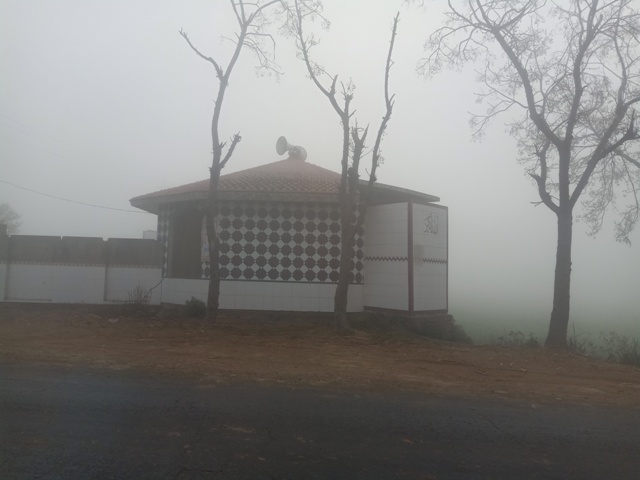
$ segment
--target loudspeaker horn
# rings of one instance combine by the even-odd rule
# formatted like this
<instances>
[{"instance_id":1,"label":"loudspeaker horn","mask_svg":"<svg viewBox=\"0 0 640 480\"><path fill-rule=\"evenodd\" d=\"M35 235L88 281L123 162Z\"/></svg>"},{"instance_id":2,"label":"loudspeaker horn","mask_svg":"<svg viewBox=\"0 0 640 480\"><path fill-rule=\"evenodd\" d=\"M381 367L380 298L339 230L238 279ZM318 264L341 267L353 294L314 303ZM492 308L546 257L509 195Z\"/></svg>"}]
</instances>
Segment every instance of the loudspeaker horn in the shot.
<instances>
[{"instance_id":1,"label":"loudspeaker horn","mask_svg":"<svg viewBox=\"0 0 640 480\"><path fill-rule=\"evenodd\" d=\"M289 152L290 157L299 159L303 161L307 158L307 154L306 150L302 147L289 144L284 136L278 138L276 145L276 150L279 155L283 155L285 152Z\"/></svg>"}]
</instances>

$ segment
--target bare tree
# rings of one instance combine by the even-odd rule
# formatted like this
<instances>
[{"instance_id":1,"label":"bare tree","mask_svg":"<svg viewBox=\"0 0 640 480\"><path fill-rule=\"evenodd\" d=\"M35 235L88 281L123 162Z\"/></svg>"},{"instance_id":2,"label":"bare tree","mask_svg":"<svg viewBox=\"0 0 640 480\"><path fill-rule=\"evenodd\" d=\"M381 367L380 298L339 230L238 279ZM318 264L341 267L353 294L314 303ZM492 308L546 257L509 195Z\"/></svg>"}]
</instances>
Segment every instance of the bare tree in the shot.
<instances>
[{"instance_id":1,"label":"bare tree","mask_svg":"<svg viewBox=\"0 0 640 480\"><path fill-rule=\"evenodd\" d=\"M565 348L570 309L571 254L574 211L579 201L583 210L580 216L590 226L592 235L600 230L606 211L613 208L622 214L616 225L616 239L629 244L629 236L639 218L640 161L636 110L640 97L640 14L631 0L568 0L561 2L541 0L470 0L448 3L447 24L432 35L427 43L428 56L421 62L422 73L435 73L443 66L460 66L473 62L483 88L477 99L487 107L484 114L472 115L471 122L475 135L481 135L487 123L499 114L512 113L515 119L508 124L519 145L519 159L535 184L542 204L557 216L557 249L552 310L546 346Z\"/></svg>"},{"instance_id":2,"label":"bare tree","mask_svg":"<svg viewBox=\"0 0 640 480\"><path fill-rule=\"evenodd\" d=\"M258 62L257 71L280 74L274 62L274 39L266 30L269 20L265 13L270 7L278 4L281 0L272 0L264 3L242 0L229 0L236 18L238 30L233 41L235 48L226 68L213 58L202 53L191 41L186 32L181 29L180 34L198 56L212 65L218 81L211 126L212 148L212 165L210 169L210 178L207 203L205 208L207 237L209 246L210 276L207 303L206 321L216 321L219 304L220 276L218 263L220 244L215 222L218 209L218 187L221 171L233 155L235 149L241 138L239 132L232 136L230 144L224 153L226 142L220 140L219 124L223 103L231 75L241 53L246 48L254 54Z\"/></svg>"},{"instance_id":3,"label":"bare tree","mask_svg":"<svg viewBox=\"0 0 640 480\"><path fill-rule=\"evenodd\" d=\"M339 190L339 200L341 231L341 250L338 282L334 299L334 311L337 329L347 329L347 301L349 285L353 278L356 234L363 226L372 187L376 180L376 171L382 160L380 154L381 143L393 110L394 96L389 94L389 74L393 64L392 56L399 18L399 13L394 19L385 69L384 88L385 113L378 128L371 156L371 161L366 186L362 188L360 177L360 162L367 152L365 143L369 132L369 126L360 127L351 110L351 103L354 97L354 86L352 82L340 83L340 93L338 93L338 75L331 75L311 58L311 49L320 42L314 35L305 33L305 23L320 18L325 28L330 24L322 13L322 3L318 0L295 0L293 7L286 9L288 15L285 31L295 38L298 54L305 64L310 78L319 91L325 96L340 119L342 130L341 179Z\"/></svg>"},{"instance_id":4,"label":"bare tree","mask_svg":"<svg viewBox=\"0 0 640 480\"><path fill-rule=\"evenodd\" d=\"M7 234L10 235L16 234L21 224L20 219L21 215L14 211L12 207L7 203L2 203L0 206L0 224L6 225L7 229Z\"/></svg>"}]
</instances>

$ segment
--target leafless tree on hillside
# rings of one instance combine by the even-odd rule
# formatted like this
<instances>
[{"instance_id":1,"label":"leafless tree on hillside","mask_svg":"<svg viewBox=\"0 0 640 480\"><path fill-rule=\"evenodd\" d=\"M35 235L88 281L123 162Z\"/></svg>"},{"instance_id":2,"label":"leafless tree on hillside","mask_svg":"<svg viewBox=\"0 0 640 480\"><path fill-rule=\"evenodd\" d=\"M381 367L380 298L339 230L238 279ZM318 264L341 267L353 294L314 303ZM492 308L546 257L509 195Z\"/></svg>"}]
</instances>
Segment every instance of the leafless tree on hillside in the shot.
<instances>
[{"instance_id":1,"label":"leafless tree on hillside","mask_svg":"<svg viewBox=\"0 0 640 480\"><path fill-rule=\"evenodd\" d=\"M221 172L232 156L237 145L242 140L239 132L231 137L231 142L227 149L227 142L220 140L219 125L223 103L231 75L242 51L246 48L255 55L258 62L257 72L280 73L274 61L274 38L265 30L271 21L265 13L281 1L273 0L267 2L239 0L230 0L230 5L235 15L238 29L232 42L236 44L232 55L226 66L213 58L204 54L193 44L185 31L181 30L180 34L198 56L213 66L217 80L217 88L211 125L212 149L212 164L210 168L210 178L207 203L205 208L207 237L209 246L210 274L207 303L206 321L211 322L216 321L219 304L220 281L219 264L220 243L215 223L218 208L218 186Z\"/></svg>"},{"instance_id":2,"label":"leafless tree on hillside","mask_svg":"<svg viewBox=\"0 0 640 480\"><path fill-rule=\"evenodd\" d=\"M612 208L621 214L616 226L616 239L626 243L640 216L640 137L637 126L637 107L640 100L640 13L632 0L570 0L559 2L540 0L449 0L446 25L435 32L426 44L427 54L419 66L424 74L433 74L445 66L475 65L478 80L484 89L478 94L478 101L486 106L485 114L473 115L470 122L476 136L481 135L489 121L501 114L511 114L510 132L519 142L519 159L535 184L541 201L557 218L557 247L553 303L546 346L565 347L570 308L571 255L574 209L580 203L582 219L590 225L592 235L600 230L606 212Z\"/></svg>"},{"instance_id":3,"label":"leafless tree on hillside","mask_svg":"<svg viewBox=\"0 0 640 480\"><path fill-rule=\"evenodd\" d=\"M389 94L389 75L393 64L392 57L399 19L399 13L394 19L384 75L384 92L385 112L379 125L371 155L371 162L365 187L360 180L360 165L366 150L365 144L369 131L369 125L361 127L353 117L351 106L354 96L354 86L351 82L345 83L338 81L338 75L331 75L311 58L311 51L319 42L318 38L305 32L306 23L319 19L326 28L329 24L322 12L322 3L317 0L294 0L293 6L284 8L288 16L285 29L288 34L295 38L298 55L305 64L310 78L318 90L326 97L339 118L342 129L341 180L339 189L341 233L341 249L339 278L334 299L334 311L337 329L347 329L347 301L349 285L353 279L356 233L362 228L372 187L376 180L376 172L381 161L380 150L383 137L392 114L395 96Z\"/></svg>"}]
</instances>

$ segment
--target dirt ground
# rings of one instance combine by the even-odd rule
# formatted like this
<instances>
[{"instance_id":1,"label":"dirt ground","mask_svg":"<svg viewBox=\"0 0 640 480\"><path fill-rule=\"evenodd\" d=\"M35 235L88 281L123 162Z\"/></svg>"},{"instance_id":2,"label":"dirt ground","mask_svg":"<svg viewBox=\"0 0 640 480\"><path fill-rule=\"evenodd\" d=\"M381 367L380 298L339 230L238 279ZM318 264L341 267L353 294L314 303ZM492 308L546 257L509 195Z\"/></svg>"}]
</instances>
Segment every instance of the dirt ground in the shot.
<instances>
[{"instance_id":1,"label":"dirt ground","mask_svg":"<svg viewBox=\"0 0 640 480\"><path fill-rule=\"evenodd\" d=\"M80 364L120 370L130 369L196 376L203 385L221 382L245 381L354 390L378 391L401 390L443 395L493 397L528 403L533 408L543 404L578 404L640 408L640 368L615 364L570 353L536 348L510 348L457 344L434 340L404 331L365 327L348 334L338 334L325 318L300 316L296 321L275 321L249 314L240 317L231 313L222 314L217 324L204 329L202 320L185 319L179 312L153 309L136 309L131 306L82 306L11 304L0 304L0 362L41 362L61 364Z\"/></svg>"}]
</instances>

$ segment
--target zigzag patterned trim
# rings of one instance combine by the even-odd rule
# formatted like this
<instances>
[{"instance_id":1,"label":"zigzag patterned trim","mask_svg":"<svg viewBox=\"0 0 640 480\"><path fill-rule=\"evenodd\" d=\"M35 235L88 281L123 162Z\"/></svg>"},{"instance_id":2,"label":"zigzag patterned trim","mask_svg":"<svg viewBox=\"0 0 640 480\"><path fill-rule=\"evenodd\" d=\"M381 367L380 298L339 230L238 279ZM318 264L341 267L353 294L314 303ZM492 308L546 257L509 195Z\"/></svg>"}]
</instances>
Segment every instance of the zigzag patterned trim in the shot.
<instances>
[{"instance_id":1,"label":"zigzag patterned trim","mask_svg":"<svg viewBox=\"0 0 640 480\"><path fill-rule=\"evenodd\" d=\"M425 263L440 264L446 264L448 263L446 259L440 259L428 258L424 258L421 260Z\"/></svg>"},{"instance_id":2,"label":"zigzag patterned trim","mask_svg":"<svg viewBox=\"0 0 640 480\"><path fill-rule=\"evenodd\" d=\"M365 256L363 260L370 261L386 261L397 262L408 261L408 257L404 256L403 257L395 256ZM423 263L442 264L447 264L448 262L446 259L422 258Z\"/></svg>"},{"instance_id":3,"label":"zigzag patterned trim","mask_svg":"<svg viewBox=\"0 0 640 480\"><path fill-rule=\"evenodd\" d=\"M372 257L366 256L365 255L364 260L369 261L394 261L398 262L403 261L408 261L408 257L404 256L403 257L395 256L374 256Z\"/></svg>"}]
</instances>

